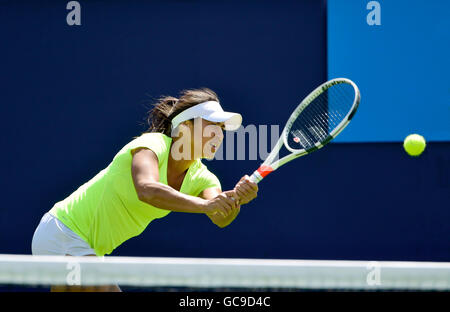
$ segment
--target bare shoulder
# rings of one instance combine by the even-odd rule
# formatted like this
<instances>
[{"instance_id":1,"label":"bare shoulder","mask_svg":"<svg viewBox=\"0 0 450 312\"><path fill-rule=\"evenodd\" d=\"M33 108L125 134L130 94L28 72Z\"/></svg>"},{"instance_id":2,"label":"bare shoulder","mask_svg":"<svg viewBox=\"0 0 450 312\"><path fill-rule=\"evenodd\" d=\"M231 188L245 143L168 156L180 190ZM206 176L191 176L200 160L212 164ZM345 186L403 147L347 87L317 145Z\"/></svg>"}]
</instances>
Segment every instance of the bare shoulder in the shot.
<instances>
[{"instance_id":1,"label":"bare shoulder","mask_svg":"<svg viewBox=\"0 0 450 312\"><path fill-rule=\"evenodd\" d=\"M134 183L138 191L140 186L143 185L149 181L159 181L158 157L153 151L147 148L135 148L132 158L131 170Z\"/></svg>"},{"instance_id":2,"label":"bare shoulder","mask_svg":"<svg viewBox=\"0 0 450 312\"><path fill-rule=\"evenodd\" d=\"M151 151L150 150L150 149L146 147L138 147L136 148L135 148L130 151L132 155L133 156L140 151L145 150Z\"/></svg>"},{"instance_id":3,"label":"bare shoulder","mask_svg":"<svg viewBox=\"0 0 450 312\"><path fill-rule=\"evenodd\" d=\"M132 159L133 163L146 162L151 161L149 162L154 162L158 163L158 158L156 154L151 149L144 147L139 147L132 150L131 151L132 156L133 160Z\"/></svg>"}]
</instances>

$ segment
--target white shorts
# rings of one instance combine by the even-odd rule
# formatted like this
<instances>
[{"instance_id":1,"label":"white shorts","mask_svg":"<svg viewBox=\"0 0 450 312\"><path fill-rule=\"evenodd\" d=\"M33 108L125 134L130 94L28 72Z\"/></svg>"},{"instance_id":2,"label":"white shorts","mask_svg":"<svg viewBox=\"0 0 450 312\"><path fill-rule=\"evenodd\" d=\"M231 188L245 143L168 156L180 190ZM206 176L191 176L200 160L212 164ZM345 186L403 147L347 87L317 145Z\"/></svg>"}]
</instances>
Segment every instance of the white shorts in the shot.
<instances>
[{"instance_id":1,"label":"white shorts","mask_svg":"<svg viewBox=\"0 0 450 312\"><path fill-rule=\"evenodd\" d=\"M71 230L55 217L49 213L46 213L42 218L33 236L32 243L32 255L65 255L78 256L95 255L95 251L90 247L88 243Z\"/></svg>"}]
</instances>

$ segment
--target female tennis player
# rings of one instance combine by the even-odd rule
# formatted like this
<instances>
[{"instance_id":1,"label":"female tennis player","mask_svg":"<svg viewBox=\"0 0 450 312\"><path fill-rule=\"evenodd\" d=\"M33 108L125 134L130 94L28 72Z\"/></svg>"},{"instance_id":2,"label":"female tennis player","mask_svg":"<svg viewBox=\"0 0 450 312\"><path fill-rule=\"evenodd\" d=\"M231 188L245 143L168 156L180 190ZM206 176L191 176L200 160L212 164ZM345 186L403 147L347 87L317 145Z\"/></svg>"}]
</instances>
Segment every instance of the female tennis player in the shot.
<instances>
[{"instance_id":1,"label":"female tennis player","mask_svg":"<svg viewBox=\"0 0 450 312\"><path fill-rule=\"evenodd\" d=\"M44 215L34 234L32 242L32 254L37 255L102 256L110 253L125 241L142 233L152 220L164 217L172 211L205 214L217 226L224 227L230 224L238 214L241 206L256 198L258 189L257 184L251 182L248 176L242 177L232 190L222 192L219 180L202 162L201 158L213 158L223 139L223 130L236 130L241 126L242 118L240 114L223 111L216 94L207 88L183 91L179 98L171 97L162 97L148 115L149 130L127 144L117 153L109 165L65 199L56 203L52 209ZM108 287L98 287L93 290L108 291L115 289Z\"/></svg>"}]
</instances>

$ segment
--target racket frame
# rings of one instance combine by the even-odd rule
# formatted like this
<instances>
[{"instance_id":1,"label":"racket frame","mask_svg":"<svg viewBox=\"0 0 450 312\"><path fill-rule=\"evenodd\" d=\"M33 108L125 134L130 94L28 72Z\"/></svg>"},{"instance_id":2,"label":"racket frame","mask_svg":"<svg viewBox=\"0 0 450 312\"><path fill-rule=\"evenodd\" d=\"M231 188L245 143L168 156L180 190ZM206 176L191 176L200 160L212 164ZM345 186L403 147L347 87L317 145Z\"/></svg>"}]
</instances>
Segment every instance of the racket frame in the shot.
<instances>
[{"instance_id":1,"label":"racket frame","mask_svg":"<svg viewBox=\"0 0 450 312\"><path fill-rule=\"evenodd\" d=\"M254 183L258 183L266 176L281 166L294 159L311 153L323 147L331 141L346 127L353 117L357 110L360 100L360 92L356 84L348 78L335 78L322 84L311 92L297 107L290 116L276 144L262 165L250 175L250 180ZM347 83L351 85L355 91L355 95L352 106L346 115L342 120L330 133L326 139L321 142L317 142L314 147L307 149L292 149L287 142L288 136L291 129L292 125L301 113L314 99L334 85L342 83ZM274 161L277 156L279 151L283 145L292 153L278 160Z\"/></svg>"}]
</instances>

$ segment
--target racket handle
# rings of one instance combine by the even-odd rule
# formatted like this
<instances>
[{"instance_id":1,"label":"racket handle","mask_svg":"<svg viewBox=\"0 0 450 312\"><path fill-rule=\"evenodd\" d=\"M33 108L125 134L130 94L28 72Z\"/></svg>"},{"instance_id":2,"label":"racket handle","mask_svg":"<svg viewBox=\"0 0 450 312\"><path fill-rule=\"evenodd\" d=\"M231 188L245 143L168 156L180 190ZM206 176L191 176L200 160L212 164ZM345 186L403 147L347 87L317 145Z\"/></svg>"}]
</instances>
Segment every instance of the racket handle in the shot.
<instances>
[{"instance_id":1,"label":"racket handle","mask_svg":"<svg viewBox=\"0 0 450 312\"><path fill-rule=\"evenodd\" d=\"M249 178L251 182L255 183L259 183L263 178L261 177L257 171L256 171L249 177L251 178Z\"/></svg>"},{"instance_id":2,"label":"racket handle","mask_svg":"<svg viewBox=\"0 0 450 312\"><path fill-rule=\"evenodd\" d=\"M265 177L270 173L274 171L275 170L271 167L266 165L261 165L257 170L253 172L253 174L249 177L250 181L254 183L258 183Z\"/></svg>"}]
</instances>

